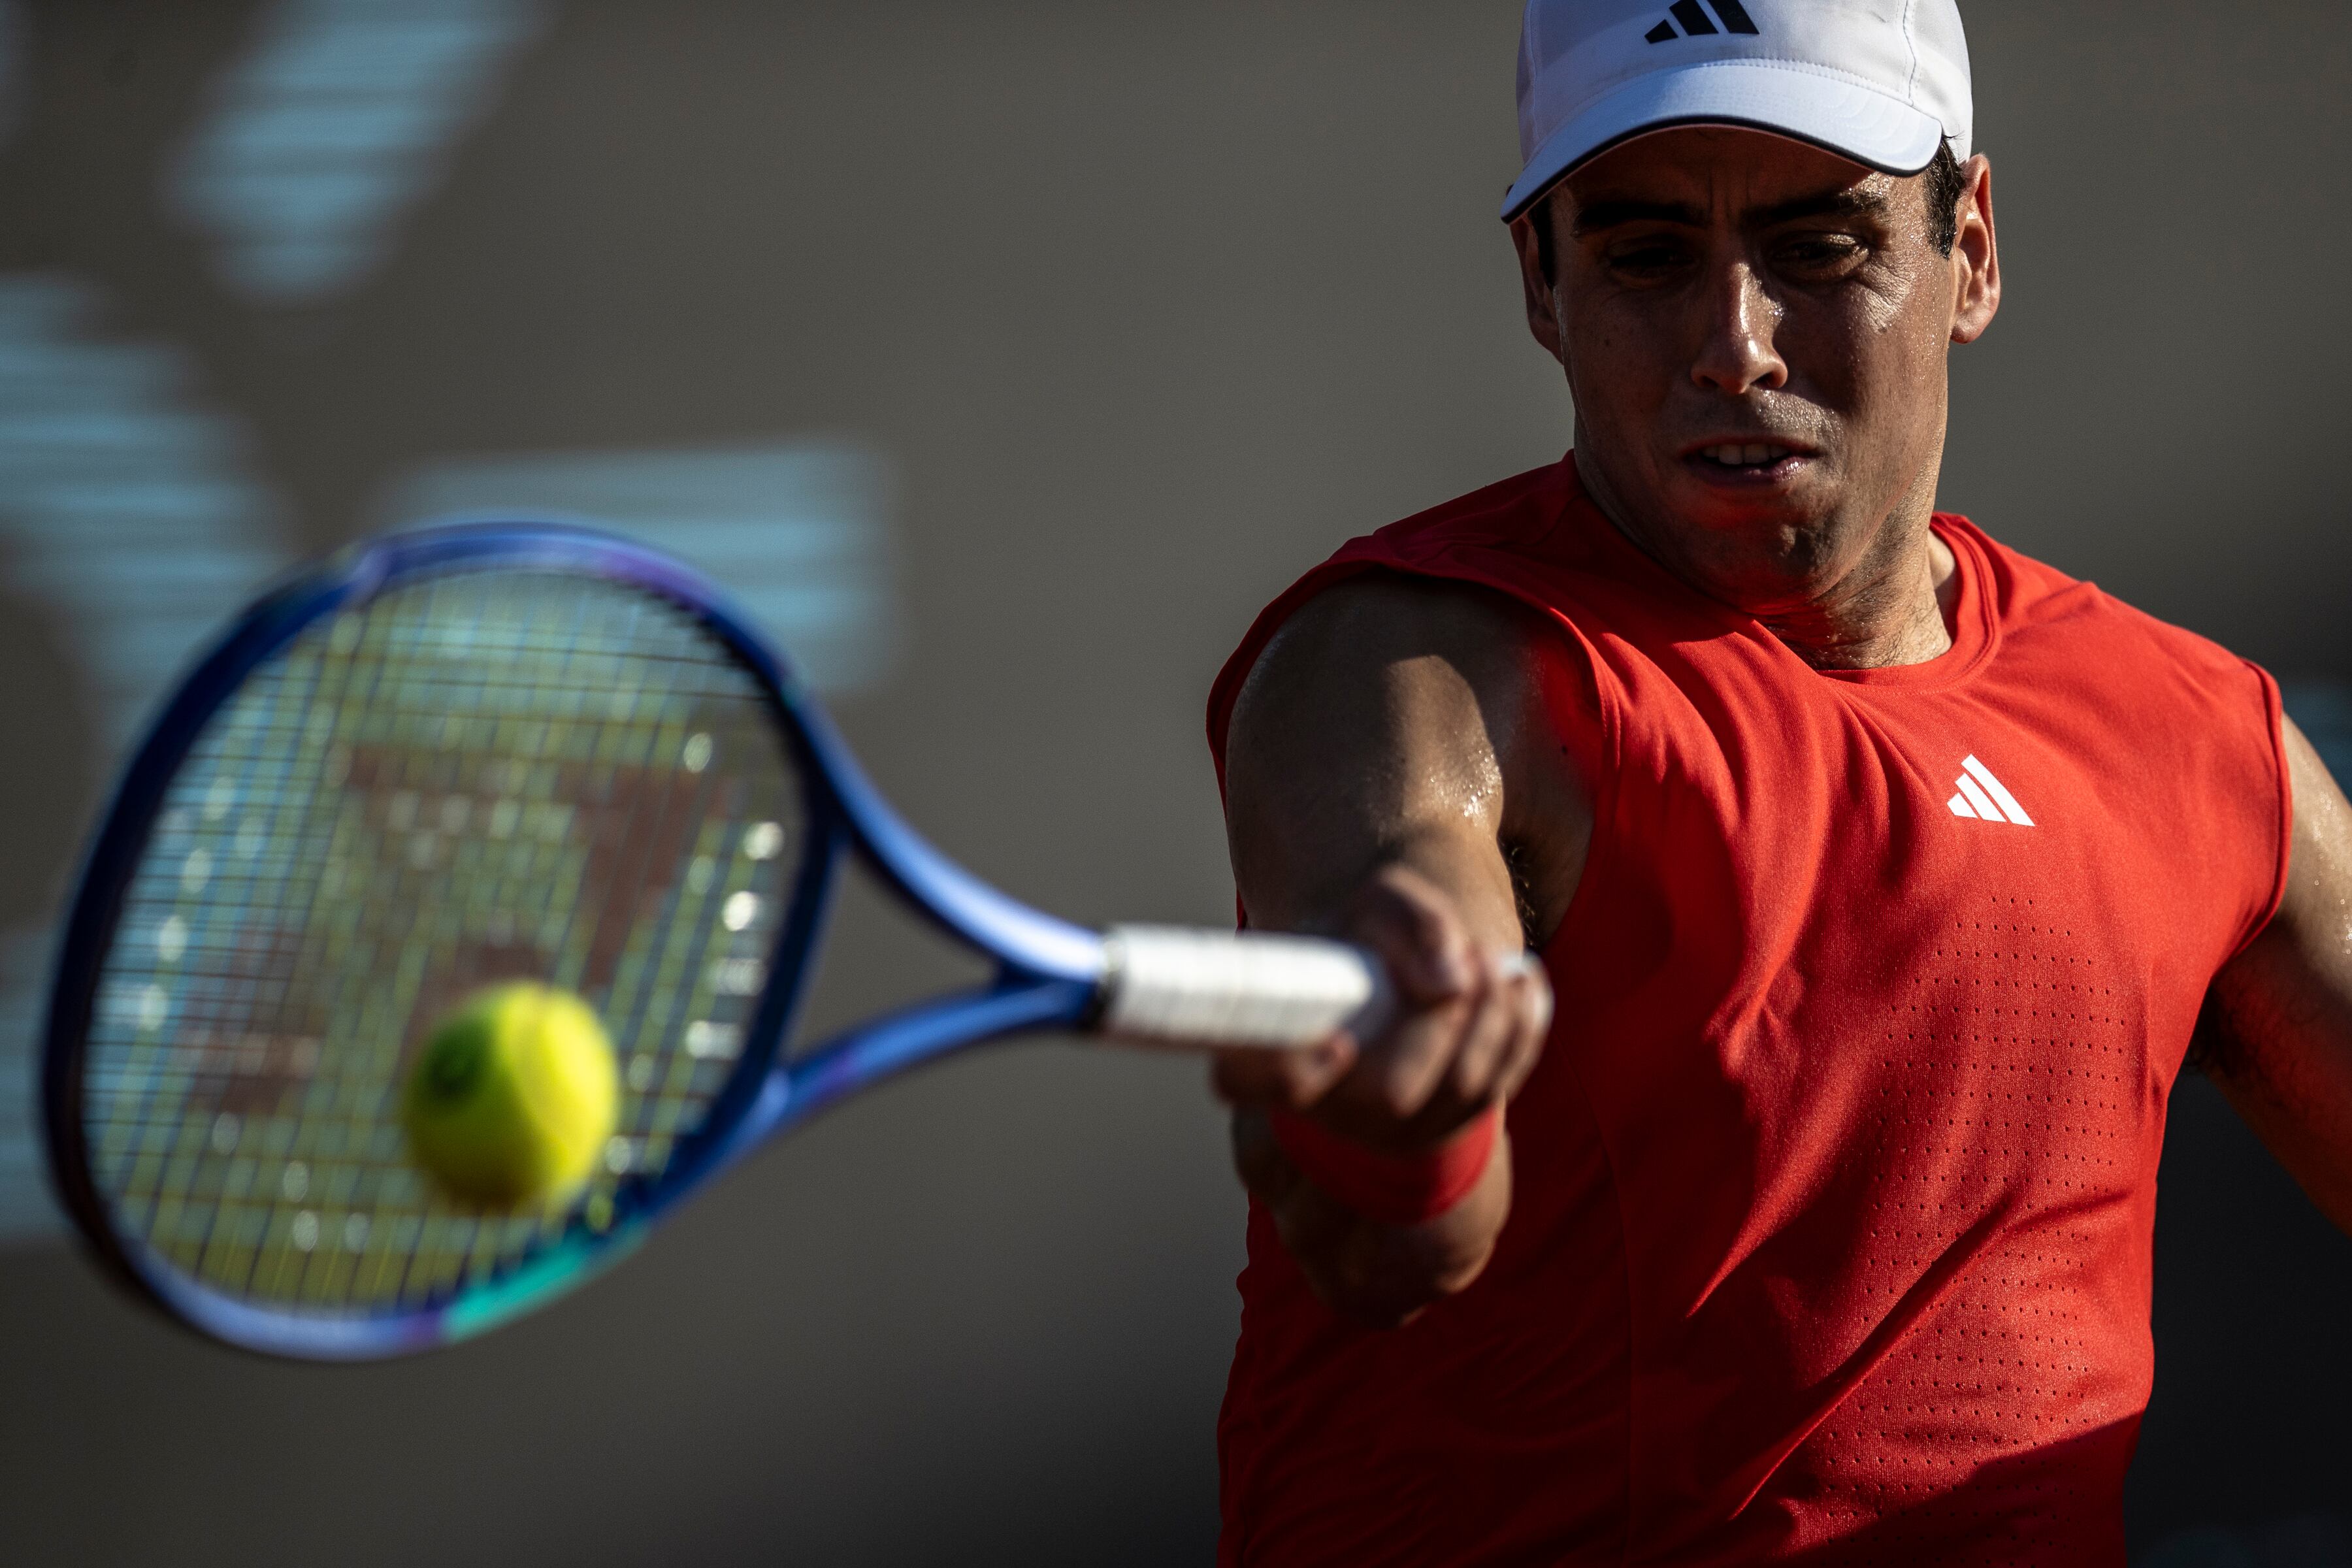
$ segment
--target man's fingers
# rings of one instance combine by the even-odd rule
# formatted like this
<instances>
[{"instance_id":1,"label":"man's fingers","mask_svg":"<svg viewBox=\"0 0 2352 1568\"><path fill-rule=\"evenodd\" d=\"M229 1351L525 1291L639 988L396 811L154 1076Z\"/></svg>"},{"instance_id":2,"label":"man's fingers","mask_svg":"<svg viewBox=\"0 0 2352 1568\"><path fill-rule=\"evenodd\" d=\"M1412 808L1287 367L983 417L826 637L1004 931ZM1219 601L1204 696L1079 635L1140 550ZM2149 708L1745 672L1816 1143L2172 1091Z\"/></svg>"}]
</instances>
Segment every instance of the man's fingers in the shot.
<instances>
[{"instance_id":1,"label":"man's fingers","mask_svg":"<svg viewBox=\"0 0 2352 1568\"><path fill-rule=\"evenodd\" d=\"M1412 1113L1412 1140L1442 1137L1490 1106L1512 1099L1541 1055L1550 1017L1550 994L1541 969L1531 961L1495 957L1487 960L1490 978L1458 1028L1444 1068L1420 1107Z\"/></svg>"},{"instance_id":2,"label":"man's fingers","mask_svg":"<svg viewBox=\"0 0 2352 1568\"><path fill-rule=\"evenodd\" d=\"M1234 1105L1274 1105L1299 1110L1320 1100L1357 1061L1358 1047L1350 1037L1341 1034L1313 1046L1293 1049L1238 1048L1216 1052L1212 1060L1212 1086L1218 1097Z\"/></svg>"},{"instance_id":3,"label":"man's fingers","mask_svg":"<svg viewBox=\"0 0 2352 1568\"><path fill-rule=\"evenodd\" d=\"M1489 979L1459 1044L1444 1085L1449 1098L1464 1110L1485 1104L1494 1097L1500 1073L1527 1022L1517 976L1500 973L1501 966L1489 959Z\"/></svg>"},{"instance_id":4,"label":"man's fingers","mask_svg":"<svg viewBox=\"0 0 2352 1568\"><path fill-rule=\"evenodd\" d=\"M1391 868L1370 884L1359 901L1349 932L1383 961L1401 996L1408 1002L1431 1005L1466 994L1479 979L1477 957L1461 923L1434 886L1402 868Z\"/></svg>"},{"instance_id":5,"label":"man's fingers","mask_svg":"<svg viewBox=\"0 0 2352 1568\"><path fill-rule=\"evenodd\" d=\"M1500 984L1498 961L1473 950L1465 956L1472 983L1463 994L1449 1002L1409 1013L1378 1040L1330 1096L1334 1111L1379 1142L1414 1141L1429 1130L1428 1122L1457 1121L1466 1108L1454 1091L1457 1073L1464 1071L1465 1052L1473 1058L1466 1068L1475 1075L1491 1075L1513 1026Z\"/></svg>"},{"instance_id":6,"label":"man's fingers","mask_svg":"<svg viewBox=\"0 0 2352 1568\"><path fill-rule=\"evenodd\" d=\"M1539 966L1532 966L1516 980L1512 1000L1517 1022L1511 1048L1498 1072L1497 1089L1500 1099L1514 1098L1539 1059L1547 1043L1553 1016L1554 1000L1547 975Z\"/></svg>"},{"instance_id":7,"label":"man's fingers","mask_svg":"<svg viewBox=\"0 0 2352 1568\"><path fill-rule=\"evenodd\" d=\"M1478 1005L1475 994L1434 1008L1413 1012L1400 1019L1378 1040L1331 1095L1335 1111L1362 1124L1368 1132L1390 1131L1419 1115L1444 1079L1455 1056L1464 1029Z\"/></svg>"},{"instance_id":8,"label":"man's fingers","mask_svg":"<svg viewBox=\"0 0 2352 1568\"><path fill-rule=\"evenodd\" d=\"M1515 1093L1540 1054L1549 1018L1550 994L1541 969L1527 955L1489 953L1475 944L1447 900L1424 879L1399 867L1376 877L1360 900L1348 931L1387 965L1401 1005L1393 1022L1375 1038L1360 1042L1344 1035L1301 1051L1228 1050L1216 1056L1212 1079L1218 1094L1232 1103L1317 1111L1336 1131L1378 1146L1411 1147L1444 1136L1488 1105Z\"/></svg>"}]
</instances>

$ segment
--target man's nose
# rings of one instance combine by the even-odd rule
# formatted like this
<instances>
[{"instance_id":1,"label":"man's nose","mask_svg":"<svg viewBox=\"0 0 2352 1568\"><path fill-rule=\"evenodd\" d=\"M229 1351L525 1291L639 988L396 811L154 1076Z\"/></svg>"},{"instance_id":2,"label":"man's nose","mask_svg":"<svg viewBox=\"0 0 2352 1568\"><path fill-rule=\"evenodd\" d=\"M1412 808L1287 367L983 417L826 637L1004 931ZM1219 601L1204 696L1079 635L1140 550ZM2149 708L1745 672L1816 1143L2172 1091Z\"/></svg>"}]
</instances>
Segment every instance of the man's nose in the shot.
<instances>
[{"instance_id":1,"label":"man's nose","mask_svg":"<svg viewBox=\"0 0 2352 1568\"><path fill-rule=\"evenodd\" d=\"M1701 389L1738 396L1754 390L1776 390L1786 384L1787 367L1774 348L1780 307L1770 298L1753 268L1739 259L1717 270L1706 289L1705 334L1692 367L1693 380Z\"/></svg>"}]
</instances>

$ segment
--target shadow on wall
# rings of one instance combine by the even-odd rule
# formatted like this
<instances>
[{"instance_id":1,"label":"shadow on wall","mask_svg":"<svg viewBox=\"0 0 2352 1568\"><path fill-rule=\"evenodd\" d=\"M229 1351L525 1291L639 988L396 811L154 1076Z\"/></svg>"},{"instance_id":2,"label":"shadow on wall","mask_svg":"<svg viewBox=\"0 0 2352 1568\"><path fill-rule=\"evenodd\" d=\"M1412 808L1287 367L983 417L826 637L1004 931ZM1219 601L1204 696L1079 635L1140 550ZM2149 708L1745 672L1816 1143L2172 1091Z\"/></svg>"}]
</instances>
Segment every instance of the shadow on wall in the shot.
<instances>
[{"instance_id":1,"label":"shadow on wall","mask_svg":"<svg viewBox=\"0 0 2352 1568\"><path fill-rule=\"evenodd\" d=\"M2352 1568L2352 1523L2338 1514L2300 1516L2265 1525L2242 1529L2199 1529L2172 1536L2139 1559L2137 1568Z\"/></svg>"},{"instance_id":2,"label":"shadow on wall","mask_svg":"<svg viewBox=\"0 0 2352 1568\"><path fill-rule=\"evenodd\" d=\"M2305 731L2340 784L2352 792L2352 687L2326 683L2285 683L2283 693L2287 712Z\"/></svg>"}]
</instances>

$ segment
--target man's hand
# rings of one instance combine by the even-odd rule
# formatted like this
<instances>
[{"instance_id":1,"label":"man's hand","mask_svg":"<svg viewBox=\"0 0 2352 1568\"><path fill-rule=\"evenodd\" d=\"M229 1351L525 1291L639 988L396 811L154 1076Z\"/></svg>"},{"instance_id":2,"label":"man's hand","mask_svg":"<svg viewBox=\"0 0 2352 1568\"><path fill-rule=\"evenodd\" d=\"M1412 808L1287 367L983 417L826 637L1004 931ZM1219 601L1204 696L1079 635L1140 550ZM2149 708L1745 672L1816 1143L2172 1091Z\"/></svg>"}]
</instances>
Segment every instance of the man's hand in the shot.
<instances>
[{"instance_id":1,"label":"man's hand","mask_svg":"<svg viewBox=\"0 0 2352 1568\"><path fill-rule=\"evenodd\" d=\"M1381 1035L1360 1043L1342 1034L1315 1051L1227 1051L1213 1064L1214 1087L1234 1108L1236 1164L1248 1189L1269 1209L1286 1247L1328 1302L1370 1322L1395 1323L1474 1279L1486 1261L1509 1205L1508 1134L1500 1131L1475 1187L1453 1208L1420 1223L1392 1226L1357 1213L1316 1185L1276 1140L1269 1112L1297 1112L1339 1137L1395 1159L1427 1155L1507 1100L1537 1062L1552 1012L1549 987L1539 967L1477 944L1437 887L1409 868L1391 866L1369 882L1341 933L1375 953L1389 969L1398 1010Z\"/></svg>"},{"instance_id":2,"label":"man's hand","mask_svg":"<svg viewBox=\"0 0 2352 1568\"><path fill-rule=\"evenodd\" d=\"M1231 1050L1215 1058L1213 1080L1219 1095L1236 1107L1276 1108L1308 1114L1333 1132L1383 1152L1404 1155L1433 1147L1514 1093L1536 1062L1550 1016L1550 993L1540 968L1476 944L1444 894L1425 878L1404 867L1389 867L1371 879L1339 934L1376 954L1388 969L1397 999L1397 1012L1378 1037L1360 1042L1342 1033L1317 1049L1299 1051Z\"/></svg>"}]
</instances>

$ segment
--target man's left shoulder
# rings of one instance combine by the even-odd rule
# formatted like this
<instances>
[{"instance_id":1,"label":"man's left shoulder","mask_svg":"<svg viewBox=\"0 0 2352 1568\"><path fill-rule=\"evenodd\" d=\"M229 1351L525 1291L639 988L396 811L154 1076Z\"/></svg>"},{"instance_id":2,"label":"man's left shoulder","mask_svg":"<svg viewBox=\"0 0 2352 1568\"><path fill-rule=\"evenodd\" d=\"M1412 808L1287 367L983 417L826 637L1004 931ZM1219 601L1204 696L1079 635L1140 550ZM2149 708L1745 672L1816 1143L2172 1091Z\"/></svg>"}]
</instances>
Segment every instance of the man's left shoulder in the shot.
<instances>
[{"instance_id":1,"label":"man's left shoulder","mask_svg":"<svg viewBox=\"0 0 2352 1568\"><path fill-rule=\"evenodd\" d=\"M2148 613L2085 581L2000 542L1965 518L1939 515L1937 521L1947 535L1973 544L1990 569L1989 587L2007 649L2053 654L2069 660L2093 660L2095 671L2109 680L2138 668L2153 674L2161 669L2206 680L2220 679L2235 686L2252 672L2251 662L2208 637Z\"/></svg>"}]
</instances>

